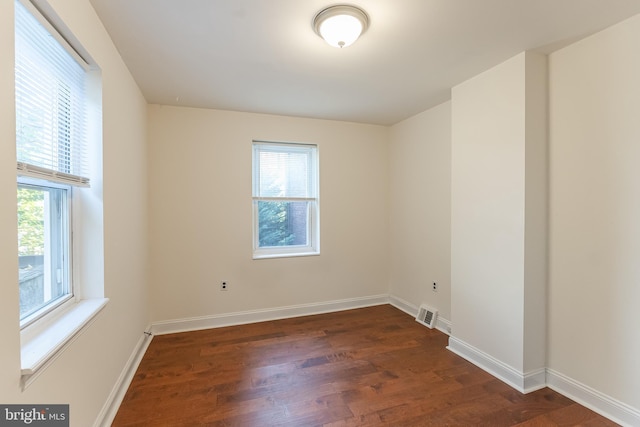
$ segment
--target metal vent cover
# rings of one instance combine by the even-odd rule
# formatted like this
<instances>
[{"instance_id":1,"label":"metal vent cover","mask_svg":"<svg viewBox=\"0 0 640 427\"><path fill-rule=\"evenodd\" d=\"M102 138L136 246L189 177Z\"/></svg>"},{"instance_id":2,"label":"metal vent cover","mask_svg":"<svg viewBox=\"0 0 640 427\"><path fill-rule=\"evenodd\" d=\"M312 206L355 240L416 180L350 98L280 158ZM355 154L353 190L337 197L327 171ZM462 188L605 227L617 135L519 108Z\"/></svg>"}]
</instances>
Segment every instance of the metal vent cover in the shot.
<instances>
[{"instance_id":1,"label":"metal vent cover","mask_svg":"<svg viewBox=\"0 0 640 427\"><path fill-rule=\"evenodd\" d=\"M425 305L421 305L417 316L415 320L420 323L432 329L435 327L437 315L437 310L436 310Z\"/></svg>"}]
</instances>

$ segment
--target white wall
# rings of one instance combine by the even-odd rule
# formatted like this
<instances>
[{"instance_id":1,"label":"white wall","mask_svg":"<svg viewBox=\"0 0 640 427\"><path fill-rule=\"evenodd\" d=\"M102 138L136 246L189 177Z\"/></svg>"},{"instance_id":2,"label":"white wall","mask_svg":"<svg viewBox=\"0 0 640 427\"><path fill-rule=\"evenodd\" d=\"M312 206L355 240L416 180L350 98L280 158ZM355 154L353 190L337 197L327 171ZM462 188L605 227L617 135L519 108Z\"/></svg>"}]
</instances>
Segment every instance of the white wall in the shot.
<instances>
[{"instance_id":1,"label":"white wall","mask_svg":"<svg viewBox=\"0 0 640 427\"><path fill-rule=\"evenodd\" d=\"M550 261L549 284L549 367L577 381L640 410L640 319L639 315L640 291L640 130L640 15L550 55Z\"/></svg>"},{"instance_id":2,"label":"white wall","mask_svg":"<svg viewBox=\"0 0 640 427\"><path fill-rule=\"evenodd\" d=\"M531 373L546 367L547 328L546 323L547 313L548 233L548 94L549 90L548 79L548 59L546 55L525 51L525 157L524 161L525 179L525 187L524 272L523 285L524 291L523 322L524 350L523 373Z\"/></svg>"},{"instance_id":3,"label":"white wall","mask_svg":"<svg viewBox=\"0 0 640 427\"><path fill-rule=\"evenodd\" d=\"M256 114L151 105L149 109L150 225L153 320L160 321L315 303L386 294L388 271L388 129L380 126ZM321 256L252 260L252 223L251 172L252 139L314 143L319 145L320 186ZM221 280L228 280L230 289L224 293L218 289Z\"/></svg>"},{"instance_id":4,"label":"white wall","mask_svg":"<svg viewBox=\"0 0 640 427\"><path fill-rule=\"evenodd\" d=\"M9 403L19 400L20 358L19 313L18 265L17 252L17 206L16 191L15 108L14 95L15 91L14 76L14 2L0 2L0 154L0 281L3 285L3 296L0 300L0 338L3 342L0 346L0 400ZM16 286L5 286L12 283Z\"/></svg>"},{"instance_id":5,"label":"white wall","mask_svg":"<svg viewBox=\"0 0 640 427\"><path fill-rule=\"evenodd\" d=\"M450 222L451 138L451 103L447 102L400 122L391 127L389 150L390 179L390 256L389 293L415 306L425 303L439 311L438 316L450 320ZM432 291L432 282L439 284L437 292Z\"/></svg>"},{"instance_id":6,"label":"white wall","mask_svg":"<svg viewBox=\"0 0 640 427\"><path fill-rule=\"evenodd\" d=\"M13 1L0 2L0 115L3 121L0 130L0 283L6 284L0 304L0 403L70 403L72 426L88 426L93 424L106 401L149 320L147 296L147 261L146 104L137 87L87 0L72 1L51 0L51 6L102 68L103 85L104 239L105 296L111 301L93 323L23 392L20 388L20 357L18 312L15 147L15 130L13 64Z\"/></svg>"},{"instance_id":7,"label":"white wall","mask_svg":"<svg viewBox=\"0 0 640 427\"><path fill-rule=\"evenodd\" d=\"M455 337L491 355L518 370L522 370L523 289L521 285L524 274L524 167L524 126L525 92L523 87L524 56L520 55L454 88L452 92L452 271L452 332Z\"/></svg>"},{"instance_id":8,"label":"white wall","mask_svg":"<svg viewBox=\"0 0 640 427\"><path fill-rule=\"evenodd\" d=\"M543 56L525 52L457 86L452 89L452 140L451 287L452 335L458 340L498 361L509 370L515 370L520 376L545 366L545 336L544 313L535 312L536 306L544 310L545 288L546 211L544 205L546 198L545 164L546 128L545 116L546 60ZM543 95L531 100L527 97L529 90Z\"/></svg>"}]
</instances>

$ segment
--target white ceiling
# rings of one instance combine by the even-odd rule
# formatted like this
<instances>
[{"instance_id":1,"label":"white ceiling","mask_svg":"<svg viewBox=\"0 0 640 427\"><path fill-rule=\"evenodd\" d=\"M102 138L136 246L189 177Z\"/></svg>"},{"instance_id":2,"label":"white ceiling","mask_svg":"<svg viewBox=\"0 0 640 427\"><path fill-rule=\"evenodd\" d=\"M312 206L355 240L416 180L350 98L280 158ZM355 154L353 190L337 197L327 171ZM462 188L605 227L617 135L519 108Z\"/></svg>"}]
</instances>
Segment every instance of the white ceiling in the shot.
<instances>
[{"instance_id":1,"label":"white ceiling","mask_svg":"<svg viewBox=\"0 0 640 427\"><path fill-rule=\"evenodd\" d=\"M538 49L548 52L627 18L640 12L640 0L354 0L350 2L366 10L370 18L370 28L353 46L343 49L331 48L313 32L311 21L318 11L336 2L329 0L90 0L149 103L298 116L390 125L449 99L451 87L525 50Z\"/></svg>"}]
</instances>

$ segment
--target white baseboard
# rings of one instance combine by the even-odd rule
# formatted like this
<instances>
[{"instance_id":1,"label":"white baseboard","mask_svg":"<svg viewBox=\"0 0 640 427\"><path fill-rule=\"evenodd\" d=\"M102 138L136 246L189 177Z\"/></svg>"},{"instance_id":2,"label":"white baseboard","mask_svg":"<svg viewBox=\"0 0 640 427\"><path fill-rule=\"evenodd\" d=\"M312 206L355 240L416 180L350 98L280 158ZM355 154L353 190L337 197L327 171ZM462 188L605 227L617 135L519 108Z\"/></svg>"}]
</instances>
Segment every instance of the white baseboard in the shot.
<instances>
[{"instance_id":1,"label":"white baseboard","mask_svg":"<svg viewBox=\"0 0 640 427\"><path fill-rule=\"evenodd\" d=\"M550 388L582 405L623 426L640 426L640 410L636 409L598 391L549 368L544 368L531 372L523 374L511 367L472 346L454 337L450 337L448 349L491 374L522 393L528 393L546 387Z\"/></svg>"},{"instance_id":2,"label":"white baseboard","mask_svg":"<svg viewBox=\"0 0 640 427\"><path fill-rule=\"evenodd\" d=\"M417 315L418 311L418 307L413 304L408 302L401 298L393 295L389 295L389 302L390 304L413 317Z\"/></svg>"},{"instance_id":3,"label":"white baseboard","mask_svg":"<svg viewBox=\"0 0 640 427\"><path fill-rule=\"evenodd\" d=\"M352 309L385 304L389 304L389 296L385 294L365 297L299 305L281 307L277 308L237 312L215 315L155 322L151 325L151 330L154 335L159 335L245 324L289 318L347 310Z\"/></svg>"},{"instance_id":4,"label":"white baseboard","mask_svg":"<svg viewBox=\"0 0 640 427\"><path fill-rule=\"evenodd\" d=\"M546 370L543 368L527 373L522 373L508 365L457 338L450 336L449 341L448 349L494 376L522 393L528 393L546 387Z\"/></svg>"},{"instance_id":5,"label":"white baseboard","mask_svg":"<svg viewBox=\"0 0 640 427\"><path fill-rule=\"evenodd\" d=\"M415 318L418 314L419 308L403 299L393 295L389 295L389 304L390 304ZM450 336L451 330L451 322L438 314L436 320L436 324L435 328L444 333Z\"/></svg>"},{"instance_id":6,"label":"white baseboard","mask_svg":"<svg viewBox=\"0 0 640 427\"><path fill-rule=\"evenodd\" d=\"M111 426L128 388L143 357L151 341L151 336L145 333L138 341L132 353L126 363L111 392L97 417L93 427L106 427Z\"/></svg>"},{"instance_id":7,"label":"white baseboard","mask_svg":"<svg viewBox=\"0 0 640 427\"><path fill-rule=\"evenodd\" d=\"M567 397L623 426L640 426L640 411L598 391L551 369L547 368L546 382L548 387Z\"/></svg>"},{"instance_id":8,"label":"white baseboard","mask_svg":"<svg viewBox=\"0 0 640 427\"><path fill-rule=\"evenodd\" d=\"M461 340L450 336L448 349L523 393L528 393L546 387L550 388L568 397L586 407L624 426L640 426L640 411L551 369L545 368L526 373L522 373ZM366 297L283 307L272 309L257 310L158 322L154 323L148 328L154 335L158 335L244 324L339 311L385 304L390 304L413 317L418 314L418 307L398 297L391 295L377 295ZM94 427L110 426L116 414L137 369L151 341L149 336L143 335L138 342L96 420ZM438 316L436 328L446 334L450 335L451 322Z\"/></svg>"},{"instance_id":9,"label":"white baseboard","mask_svg":"<svg viewBox=\"0 0 640 427\"><path fill-rule=\"evenodd\" d=\"M153 324L146 329L156 335L251 323L339 311L370 306L389 304L389 298L387 294L320 303L283 307L279 308L232 313L219 315L159 322ZM112 390L96 419L94 427L110 426L116 414L137 369L151 341L151 335L144 334L139 340L125 365Z\"/></svg>"}]
</instances>

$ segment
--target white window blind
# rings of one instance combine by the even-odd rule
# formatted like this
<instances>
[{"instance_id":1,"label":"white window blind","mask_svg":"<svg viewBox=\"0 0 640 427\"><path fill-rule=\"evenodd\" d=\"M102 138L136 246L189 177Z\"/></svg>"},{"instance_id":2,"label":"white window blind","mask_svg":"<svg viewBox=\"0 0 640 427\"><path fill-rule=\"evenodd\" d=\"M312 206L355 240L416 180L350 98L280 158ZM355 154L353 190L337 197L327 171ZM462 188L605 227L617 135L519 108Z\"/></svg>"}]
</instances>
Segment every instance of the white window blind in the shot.
<instances>
[{"instance_id":1,"label":"white window blind","mask_svg":"<svg viewBox=\"0 0 640 427\"><path fill-rule=\"evenodd\" d=\"M21 2L15 1L15 20L16 136L18 174L80 186L88 186L89 182L86 158L87 123L85 87L86 71L50 31L37 18Z\"/></svg>"},{"instance_id":2,"label":"white window blind","mask_svg":"<svg viewBox=\"0 0 640 427\"><path fill-rule=\"evenodd\" d=\"M254 144L257 171L254 175L255 182L254 189L254 197L261 198L316 199L315 170L315 146L296 145Z\"/></svg>"}]
</instances>

